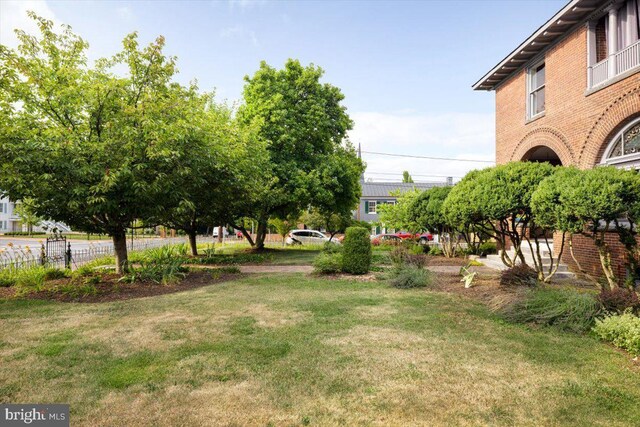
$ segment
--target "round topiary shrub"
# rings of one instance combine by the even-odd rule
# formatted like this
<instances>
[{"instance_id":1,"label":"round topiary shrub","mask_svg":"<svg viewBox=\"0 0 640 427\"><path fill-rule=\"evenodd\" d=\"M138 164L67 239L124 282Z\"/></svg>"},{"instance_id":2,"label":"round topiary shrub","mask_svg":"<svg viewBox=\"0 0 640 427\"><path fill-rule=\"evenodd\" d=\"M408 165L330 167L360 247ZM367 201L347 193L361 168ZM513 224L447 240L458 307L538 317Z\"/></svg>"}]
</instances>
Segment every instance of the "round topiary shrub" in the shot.
<instances>
[{"instance_id":1,"label":"round topiary shrub","mask_svg":"<svg viewBox=\"0 0 640 427\"><path fill-rule=\"evenodd\" d=\"M352 274L365 274L370 270L372 251L369 230L361 227L350 227L346 229L345 238L343 244L343 271Z\"/></svg>"}]
</instances>

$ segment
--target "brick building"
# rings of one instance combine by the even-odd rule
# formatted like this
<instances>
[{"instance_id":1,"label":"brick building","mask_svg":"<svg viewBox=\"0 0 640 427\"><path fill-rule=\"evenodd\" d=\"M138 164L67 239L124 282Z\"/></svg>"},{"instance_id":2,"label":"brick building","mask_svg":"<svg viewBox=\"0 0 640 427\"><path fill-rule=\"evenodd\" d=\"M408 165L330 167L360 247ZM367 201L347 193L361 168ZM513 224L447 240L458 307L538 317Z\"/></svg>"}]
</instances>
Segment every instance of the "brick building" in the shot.
<instances>
[{"instance_id":1,"label":"brick building","mask_svg":"<svg viewBox=\"0 0 640 427\"><path fill-rule=\"evenodd\" d=\"M619 167L640 169L640 0L572 0L472 86L476 90L494 90L496 95L496 160L498 164L519 160L534 161L547 161L556 165L575 165L581 168L590 168L607 164ZM589 241L577 236L574 240L581 265L593 273L600 274L599 262L596 251ZM625 276L623 253L616 236L612 235L609 240L616 258L616 268L620 278ZM564 261L572 265L571 257L567 254Z\"/></svg>"}]
</instances>

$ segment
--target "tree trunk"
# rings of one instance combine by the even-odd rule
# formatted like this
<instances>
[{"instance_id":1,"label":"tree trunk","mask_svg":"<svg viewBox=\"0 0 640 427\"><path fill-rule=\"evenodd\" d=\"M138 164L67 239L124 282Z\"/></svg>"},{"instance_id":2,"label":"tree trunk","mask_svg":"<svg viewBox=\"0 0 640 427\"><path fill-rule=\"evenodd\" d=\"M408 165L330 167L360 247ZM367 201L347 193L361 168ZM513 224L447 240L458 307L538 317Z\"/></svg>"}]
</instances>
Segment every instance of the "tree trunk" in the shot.
<instances>
[{"instance_id":1,"label":"tree trunk","mask_svg":"<svg viewBox=\"0 0 640 427\"><path fill-rule=\"evenodd\" d=\"M115 256L116 264L116 274L123 274L128 273L129 269L128 260L128 256L126 242L126 234L125 230L121 230L116 232L112 234L112 239L114 247Z\"/></svg>"},{"instance_id":2,"label":"tree trunk","mask_svg":"<svg viewBox=\"0 0 640 427\"><path fill-rule=\"evenodd\" d=\"M198 256L197 242L196 239L196 231L194 230L195 231L190 231L188 232L189 242L191 250L191 254L195 257Z\"/></svg>"},{"instance_id":3,"label":"tree trunk","mask_svg":"<svg viewBox=\"0 0 640 427\"><path fill-rule=\"evenodd\" d=\"M262 219L258 221L258 225L256 235L255 245L255 249L259 250L263 250L264 248L264 242L266 237L267 227L267 221Z\"/></svg>"},{"instance_id":4,"label":"tree trunk","mask_svg":"<svg viewBox=\"0 0 640 427\"><path fill-rule=\"evenodd\" d=\"M223 241L223 228L224 227L220 226L218 228L218 243L222 243Z\"/></svg>"}]
</instances>

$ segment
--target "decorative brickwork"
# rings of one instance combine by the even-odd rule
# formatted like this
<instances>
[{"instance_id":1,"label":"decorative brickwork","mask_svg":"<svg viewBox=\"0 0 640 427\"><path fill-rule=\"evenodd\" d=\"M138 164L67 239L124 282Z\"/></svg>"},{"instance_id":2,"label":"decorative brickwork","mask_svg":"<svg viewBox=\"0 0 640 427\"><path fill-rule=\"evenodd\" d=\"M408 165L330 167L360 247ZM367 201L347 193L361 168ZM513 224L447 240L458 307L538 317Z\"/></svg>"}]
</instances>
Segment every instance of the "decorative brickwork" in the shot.
<instances>
[{"instance_id":1,"label":"decorative brickwork","mask_svg":"<svg viewBox=\"0 0 640 427\"><path fill-rule=\"evenodd\" d=\"M545 146L554 151L565 166L572 165L585 169L599 164L604 151L613 136L627 123L640 115L640 71L596 91L587 92L587 30L585 26L580 26L546 51L544 57L546 73L545 104L545 113L534 120L526 120L526 68L519 70L496 88L496 159L498 164L525 158L530 150L539 146ZM589 239L577 235L574 239L575 251L584 268L598 275L602 274L596 249ZM614 269L620 278L626 276L624 250L614 233L607 238L613 254ZM569 265L575 267L567 248L562 260ZM559 248L559 241L554 247Z\"/></svg>"}]
</instances>

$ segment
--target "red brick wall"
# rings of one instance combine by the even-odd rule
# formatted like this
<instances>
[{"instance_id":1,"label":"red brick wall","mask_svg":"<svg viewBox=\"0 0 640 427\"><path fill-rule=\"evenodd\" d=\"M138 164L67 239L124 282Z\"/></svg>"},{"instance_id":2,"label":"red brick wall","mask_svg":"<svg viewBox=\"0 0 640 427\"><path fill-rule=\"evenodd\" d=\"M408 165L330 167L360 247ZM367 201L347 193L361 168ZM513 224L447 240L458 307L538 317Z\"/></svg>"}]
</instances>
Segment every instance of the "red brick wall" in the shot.
<instances>
[{"instance_id":1,"label":"red brick wall","mask_svg":"<svg viewBox=\"0 0 640 427\"><path fill-rule=\"evenodd\" d=\"M599 277L603 275L600 259L596 248L591 239L582 235L573 235L573 242L574 252L583 269L590 274L594 276ZM619 280L624 281L627 273L625 266L627 261L627 255L624 247L620 242L618 235L614 233L607 233L605 240L611 252L615 275ZM570 253L569 245L567 239L563 254L562 261L567 264L572 271L578 272L577 266ZM557 232L554 236L554 250L558 250L561 246L561 234ZM637 239L640 245L640 235Z\"/></svg>"},{"instance_id":2,"label":"red brick wall","mask_svg":"<svg viewBox=\"0 0 640 427\"><path fill-rule=\"evenodd\" d=\"M545 56L546 71L545 104L544 116L527 122L526 113L526 69L518 71L496 89L496 159L499 164L523 159L530 150L538 146L547 146L556 152L564 165L575 165L584 169L593 167L600 162L603 152L611 138L629 121L640 115L640 73L636 73L618 82L592 93L587 94L587 28L582 26L546 51ZM576 254L584 268L598 275L602 274L596 250L592 243L583 237L577 235L574 239ZM615 269L621 278L625 276L623 249L613 234L610 239ZM573 262L567 250L563 257L564 261L571 266Z\"/></svg>"}]
</instances>

